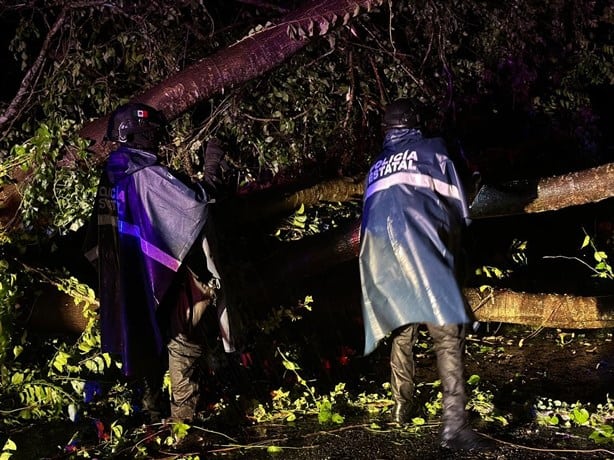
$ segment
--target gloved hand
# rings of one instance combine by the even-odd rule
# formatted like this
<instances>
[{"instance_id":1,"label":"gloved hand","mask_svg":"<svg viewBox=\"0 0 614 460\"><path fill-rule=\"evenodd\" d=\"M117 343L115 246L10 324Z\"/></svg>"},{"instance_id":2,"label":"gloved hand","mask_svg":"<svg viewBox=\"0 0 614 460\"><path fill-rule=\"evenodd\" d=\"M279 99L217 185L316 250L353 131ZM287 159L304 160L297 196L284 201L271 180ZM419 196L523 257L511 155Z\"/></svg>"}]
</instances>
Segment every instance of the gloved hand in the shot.
<instances>
[{"instance_id":1,"label":"gloved hand","mask_svg":"<svg viewBox=\"0 0 614 460\"><path fill-rule=\"evenodd\" d=\"M228 163L224 160L225 153L216 139L211 139L207 144L205 154L203 170L204 176L203 182L208 192L214 194L224 182L224 174L228 169Z\"/></svg>"}]
</instances>

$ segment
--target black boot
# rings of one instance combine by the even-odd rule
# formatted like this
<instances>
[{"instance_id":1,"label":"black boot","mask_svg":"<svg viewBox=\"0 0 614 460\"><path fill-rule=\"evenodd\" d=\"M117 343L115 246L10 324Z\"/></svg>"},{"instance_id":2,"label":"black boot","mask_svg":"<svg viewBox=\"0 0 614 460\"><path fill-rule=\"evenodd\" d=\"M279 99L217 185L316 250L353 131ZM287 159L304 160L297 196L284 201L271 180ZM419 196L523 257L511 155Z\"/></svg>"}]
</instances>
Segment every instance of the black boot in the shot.
<instances>
[{"instance_id":1,"label":"black boot","mask_svg":"<svg viewBox=\"0 0 614 460\"><path fill-rule=\"evenodd\" d=\"M161 422L164 417L168 414L168 403L165 398L162 390L164 371L156 369L143 378L141 382L142 383L140 391L141 395L140 401L142 408L143 423L148 424L153 424Z\"/></svg>"},{"instance_id":2,"label":"black boot","mask_svg":"<svg viewBox=\"0 0 614 460\"><path fill-rule=\"evenodd\" d=\"M415 364L414 365L413 348L417 339L417 325L411 324L398 329L392 341L390 360L391 374L391 390L393 399L395 402L391 414L391 420L396 423L402 424L410 421L411 415L413 408Z\"/></svg>"},{"instance_id":3,"label":"black boot","mask_svg":"<svg viewBox=\"0 0 614 460\"><path fill-rule=\"evenodd\" d=\"M443 403L442 428L440 434L440 443L443 448L455 450L490 449L495 446L488 440L480 436L470 428L466 408L467 399L465 389L465 382L463 374L463 359L465 331L463 326L452 325L444 326L434 326L430 325L428 330L433 338L438 370L442 385Z\"/></svg>"}]
</instances>

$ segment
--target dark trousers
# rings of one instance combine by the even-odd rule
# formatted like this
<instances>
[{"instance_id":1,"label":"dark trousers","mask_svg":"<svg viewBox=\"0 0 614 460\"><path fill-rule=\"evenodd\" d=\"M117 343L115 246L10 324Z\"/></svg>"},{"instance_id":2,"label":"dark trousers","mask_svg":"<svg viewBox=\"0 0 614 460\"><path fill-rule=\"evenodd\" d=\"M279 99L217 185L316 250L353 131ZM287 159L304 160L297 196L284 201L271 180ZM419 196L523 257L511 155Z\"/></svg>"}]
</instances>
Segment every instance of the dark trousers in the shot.
<instances>
[{"instance_id":1,"label":"dark trousers","mask_svg":"<svg viewBox=\"0 0 614 460\"><path fill-rule=\"evenodd\" d=\"M206 330L204 322L205 309L215 301L215 291L206 284L197 279L190 270L186 269L183 273L174 307L170 309L168 352L168 363L171 386L171 397L170 406L172 419L189 420L194 417L199 399L199 377L198 366L204 351L206 336Z\"/></svg>"}]
</instances>

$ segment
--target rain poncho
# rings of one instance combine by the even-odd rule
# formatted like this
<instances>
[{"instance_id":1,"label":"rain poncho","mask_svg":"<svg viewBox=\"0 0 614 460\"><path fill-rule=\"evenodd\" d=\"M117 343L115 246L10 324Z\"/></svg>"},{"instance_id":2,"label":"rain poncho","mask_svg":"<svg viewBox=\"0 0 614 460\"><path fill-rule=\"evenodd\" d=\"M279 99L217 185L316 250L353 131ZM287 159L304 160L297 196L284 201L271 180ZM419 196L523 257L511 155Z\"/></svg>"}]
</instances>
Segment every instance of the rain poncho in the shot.
<instances>
[{"instance_id":1,"label":"rain poncho","mask_svg":"<svg viewBox=\"0 0 614 460\"><path fill-rule=\"evenodd\" d=\"M363 303L362 307L365 331L365 355L371 353L382 338L399 327L410 323L459 324L470 322L456 277L455 257L459 249L462 227L469 223L468 210L460 181L454 166L448 156L443 140L439 138L423 138L421 132L415 129L395 129L387 131L382 152L370 169L365 186L359 260Z\"/></svg>"},{"instance_id":2,"label":"rain poncho","mask_svg":"<svg viewBox=\"0 0 614 460\"><path fill-rule=\"evenodd\" d=\"M202 244L202 232L207 216L207 197L203 189L188 187L157 162L155 154L123 146L111 153L100 181L86 248L86 256L98 267L102 351L121 354L124 373L129 376L142 375L150 366L159 365L165 342L157 317L158 309L193 243Z\"/></svg>"}]
</instances>

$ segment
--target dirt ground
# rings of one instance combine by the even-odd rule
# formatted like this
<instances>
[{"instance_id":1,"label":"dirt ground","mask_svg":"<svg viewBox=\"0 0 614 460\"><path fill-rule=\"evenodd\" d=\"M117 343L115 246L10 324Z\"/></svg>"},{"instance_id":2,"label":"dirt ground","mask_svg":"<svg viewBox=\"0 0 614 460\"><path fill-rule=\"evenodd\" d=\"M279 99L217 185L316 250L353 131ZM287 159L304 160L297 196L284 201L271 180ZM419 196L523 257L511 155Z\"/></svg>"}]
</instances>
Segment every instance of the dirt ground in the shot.
<instances>
[{"instance_id":1,"label":"dirt ground","mask_svg":"<svg viewBox=\"0 0 614 460\"><path fill-rule=\"evenodd\" d=\"M491 325L478 334L469 337L465 364L467 376L480 375L480 386L491 393L496 411L508 420L509 425L484 421L474 414L471 422L477 431L495 441L496 449L485 452L443 452L438 445L439 419L429 419L426 425L416 429L396 427L388 423L386 417L371 418L363 414L346 415L344 423L337 425L320 425L315 415L298 419L292 423L250 423L244 419L210 420L194 427L194 431L204 436L205 442L184 448L181 452L162 449L152 458L181 459L353 460L442 459L614 459L614 441L598 444L588 438L593 430L588 427L539 426L535 406L538 399L572 403L581 402L594 412L597 404L605 403L614 396L614 343L612 330L563 332L554 330ZM21 448L11 459L71 459L61 448L67 443L76 428L54 424L12 436ZM417 352L417 382L432 382L436 380L434 356L427 349ZM375 383L388 373L385 346L367 378ZM134 450L129 450L112 458L134 458ZM257 387L257 381L250 381L250 385ZM276 452L267 450L274 445ZM614 426L614 419L606 423ZM363 374L363 368L355 371Z\"/></svg>"},{"instance_id":2,"label":"dirt ground","mask_svg":"<svg viewBox=\"0 0 614 460\"><path fill-rule=\"evenodd\" d=\"M580 402L594 406L614 396L614 344L611 331L562 331L501 327L494 330L491 324L490 329L469 339L466 363L467 375L479 374L483 386L494 393L494 403L498 413L505 415L510 423L506 427L496 423L473 419L475 430L496 441L496 449L486 452L445 452L438 447L438 420L417 431L395 427L380 418L378 430L370 428L374 420L363 417L348 418L342 426L325 427L313 422L298 421L293 424L246 426L238 436L241 447L229 446L227 440L208 432L209 444L206 453L201 450L201 458L321 460L467 459L614 459L614 441L600 445L588 438L593 429L586 427L565 428L561 426L546 427L536 424L534 406L537 398L570 403ZM433 356L427 352L417 357L417 380L432 381L436 379ZM281 447L274 455L263 448L270 445Z\"/></svg>"}]
</instances>

